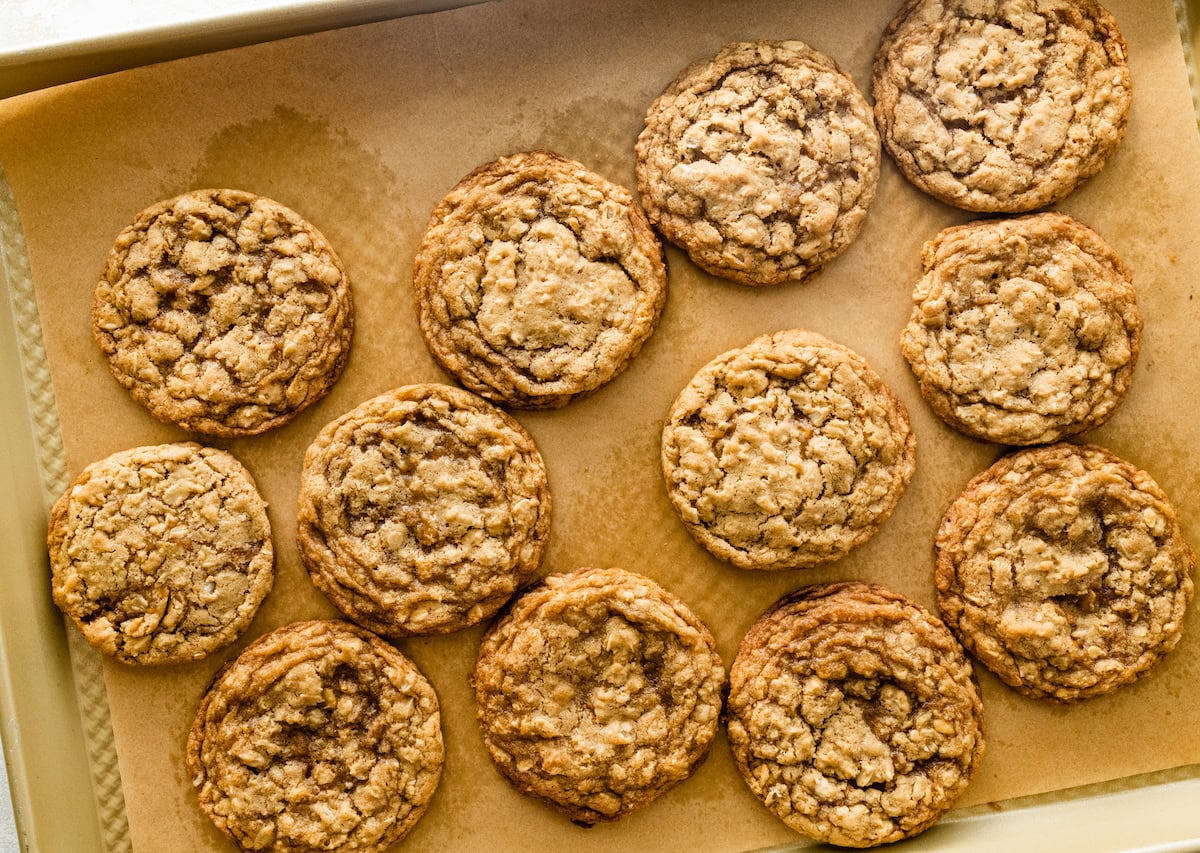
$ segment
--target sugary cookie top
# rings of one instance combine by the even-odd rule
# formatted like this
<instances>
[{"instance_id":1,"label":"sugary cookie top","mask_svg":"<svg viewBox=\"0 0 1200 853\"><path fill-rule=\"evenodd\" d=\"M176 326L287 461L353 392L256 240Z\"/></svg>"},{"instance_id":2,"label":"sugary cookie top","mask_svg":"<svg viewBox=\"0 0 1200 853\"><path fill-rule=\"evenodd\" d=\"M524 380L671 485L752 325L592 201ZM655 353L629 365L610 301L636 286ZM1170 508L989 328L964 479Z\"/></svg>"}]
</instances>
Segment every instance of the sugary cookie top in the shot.
<instances>
[{"instance_id":1,"label":"sugary cookie top","mask_svg":"<svg viewBox=\"0 0 1200 853\"><path fill-rule=\"evenodd\" d=\"M1048 213L1013 219L980 221L944 230L923 248L924 275L913 292L914 310L901 339L901 347L919 381L922 393L938 414L952 426L976 438L1017 445L1048 443L1101 424L1114 412L1130 384L1138 353L1142 323L1129 273L1111 248L1094 231L1062 214Z\"/></svg>"},{"instance_id":2,"label":"sugary cookie top","mask_svg":"<svg viewBox=\"0 0 1200 853\"><path fill-rule=\"evenodd\" d=\"M881 587L856 582L804 588L773 607L746 634L730 673L728 733L738 768L754 793L791 828L825 842L850 847L868 847L896 841L920 833L946 812L963 792L983 755L982 702L966 655L944 625L920 607Z\"/></svg>"},{"instance_id":3,"label":"sugary cookie top","mask_svg":"<svg viewBox=\"0 0 1200 853\"><path fill-rule=\"evenodd\" d=\"M473 624L493 614L537 569L549 529L550 501L544 464L530 436L515 420L475 395L455 387L431 384L402 387L367 401L324 428L307 451L302 472L297 532L302 555L315 582L345 614L366 628L392 636L447 632Z\"/></svg>"},{"instance_id":4,"label":"sugary cookie top","mask_svg":"<svg viewBox=\"0 0 1200 853\"><path fill-rule=\"evenodd\" d=\"M875 193L881 149L869 106L852 82L829 57L798 41L730 43L713 58L688 67L650 107L636 147L639 190L648 215L668 239L684 248L695 263L711 273L748 285L767 285L806 279L843 251L859 232Z\"/></svg>"},{"instance_id":5,"label":"sugary cookie top","mask_svg":"<svg viewBox=\"0 0 1200 853\"><path fill-rule=\"evenodd\" d=\"M1150 476L1102 448L1061 444L1027 450L1004 458L972 480L947 513L936 536L938 602L945 618L972 653L1009 685L1025 694L1071 701L1103 694L1133 680L1176 645L1183 629L1185 612L1193 594L1194 553L1182 536L1173 507Z\"/></svg>"},{"instance_id":6,"label":"sugary cookie top","mask_svg":"<svg viewBox=\"0 0 1200 853\"><path fill-rule=\"evenodd\" d=\"M662 432L662 464L670 499L691 533L716 556L748 570L809 567L837 559L872 536L889 516L915 469L915 441L904 406L860 355L815 333L797 329L762 336L744 347L723 354L704 367L677 398Z\"/></svg>"},{"instance_id":7,"label":"sugary cookie top","mask_svg":"<svg viewBox=\"0 0 1200 853\"><path fill-rule=\"evenodd\" d=\"M187 764L202 806L214 823L243 849L314 853L321 851L382 851L409 832L424 812L438 784L444 759L438 700L430 684L406 657L378 638L343 622L298 622L261 637L220 673L201 702L188 742Z\"/></svg>"},{"instance_id":8,"label":"sugary cookie top","mask_svg":"<svg viewBox=\"0 0 1200 853\"><path fill-rule=\"evenodd\" d=\"M621 373L656 327L666 296L667 282L661 247L643 214L627 191L570 160L542 151L512 155L484 165L463 179L436 207L413 266L418 322L433 356L468 388L495 402L522 408L554 408L599 387Z\"/></svg>"},{"instance_id":9,"label":"sugary cookie top","mask_svg":"<svg viewBox=\"0 0 1200 853\"><path fill-rule=\"evenodd\" d=\"M876 119L889 152L912 183L948 204L975 211L1023 212L1061 200L1082 181L1095 174L1124 136L1132 94L1125 44L1114 19L1095 0L908 0L888 27L876 57L873 84Z\"/></svg>"},{"instance_id":10,"label":"sugary cookie top","mask_svg":"<svg viewBox=\"0 0 1200 853\"><path fill-rule=\"evenodd\" d=\"M157 417L196 432L222 436L252 435L284 423L327 392L340 374L349 351L353 322L349 284L341 263L323 236L294 212L273 201L234 189L198 190L161 203L143 212L117 239L95 293L92 314L93 333L118 381Z\"/></svg>"},{"instance_id":11,"label":"sugary cookie top","mask_svg":"<svg viewBox=\"0 0 1200 853\"><path fill-rule=\"evenodd\" d=\"M165 664L196 660L233 641L248 625L273 583L274 562L270 528L263 502L249 473L228 453L188 442L137 448L112 455L87 467L56 503L51 516L48 539L54 600L98 650L128 663Z\"/></svg>"},{"instance_id":12,"label":"sugary cookie top","mask_svg":"<svg viewBox=\"0 0 1200 853\"><path fill-rule=\"evenodd\" d=\"M487 748L500 770L518 789L542 799L580 824L615 819L645 805L689 775L706 753L719 723L725 674L709 631L681 601L648 579L620 569L583 569L567 574L554 574L515 601L504 617L484 637L474 676L478 714Z\"/></svg>"}]
</instances>

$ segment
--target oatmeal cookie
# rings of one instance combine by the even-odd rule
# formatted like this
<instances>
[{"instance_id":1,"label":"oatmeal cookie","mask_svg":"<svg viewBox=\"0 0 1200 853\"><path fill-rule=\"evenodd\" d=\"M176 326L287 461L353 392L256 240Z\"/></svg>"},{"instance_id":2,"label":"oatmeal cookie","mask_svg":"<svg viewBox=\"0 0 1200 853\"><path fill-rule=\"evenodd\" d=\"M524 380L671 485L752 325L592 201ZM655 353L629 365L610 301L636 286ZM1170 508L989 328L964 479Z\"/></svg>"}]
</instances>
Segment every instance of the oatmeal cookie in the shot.
<instances>
[{"instance_id":1,"label":"oatmeal cookie","mask_svg":"<svg viewBox=\"0 0 1200 853\"><path fill-rule=\"evenodd\" d=\"M726 674L709 631L680 600L647 578L619 569L583 569L553 576L515 600L503 618L485 633L474 675L478 717L487 749L500 771L519 791L536 797L581 825L616 819L644 806L689 776L704 758L718 726Z\"/></svg>"},{"instance_id":2,"label":"oatmeal cookie","mask_svg":"<svg viewBox=\"0 0 1200 853\"><path fill-rule=\"evenodd\" d=\"M130 664L172 664L196 660L232 642L247 627L274 582L274 553L266 507L250 474L231 454L191 442L134 448L89 465L52 507L47 540L52 574L52 598L97 650Z\"/></svg>"},{"instance_id":3,"label":"oatmeal cookie","mask_svg":"<svg viewBox=\"0 0 1200 853\"><path fill-rule=\"evenodd\" d=\"M807 279L837 256L857 237L875 193L880 161L880 143L869 106L850 78L827 56L798 41L763 41L729 44L714 57L687 67L651 106L636 146L638 188L651 221L705 271L747 285L770 285Z\"/></svg>"},{"instance_id":4,"label":"oatmeal cookie","mask_svg":"<svg viewBox=\"0 0 1200 853\"><path fill-rule=\"evenodd\" d=\"M253 435L285 423L329 390L341 373L349 351L353 322L350 286L342 264L323 236L294 212L273 201L239 190L211 189L190 192L151 207L119 234L93 298L92 330L114 376L153 416L195 432L226 437Z\"/></svg>"},{"instance_id":5,"label":"oatmeal cookie","mask_svg":"<svg viewBox=\"0 0 1200 853\"><path fill-rule=\"evenodd\" d=\"M299 853L366 851L379 853L407 834L425 811L439 783L444 757L438 699L433 689L411 661L381 639L359 628L333 620L292 623L258 639L216 676L201 703L187 742L186 763L201 805L213 823L243 849Z\"/></svg>"},{"instance_id":6,"label":"oatmeal cookie","mask_svg":"<svg viewBox=\"0 0 1200 853\"><path fill-rule=\"evenodd\" d=\"M972 480L946 513L936 537L936 580L940 612L970 651L1002 680L1025 695L1071 702L1107 693L1135 679L1176 646L1183 629L1185 612L1193 594L1194 553L1181 534L1173 507L1150 476L1101 447L1061 444L1022 451L1003 458Z\"/></svg>"},{"instance_id":7,"label":"oatmeal cookie","mask_svg":"<svg viewBox=\"0 0 1200 853\"><path fill-rule=\"evenodd\" d=\"M429 349L438 362L468 388L497 403L528 409L557 408L608 383L627 367L658 324L667 293L666 271L658 239L629 192L574 162L549 152L537 151L505 157L478 168L462 180L436 207L414 263L414 292L419 325Z\"/></svg>"},{"instance_id":8,"label":"oatmeal cookie","mask_svg":"<svg viewBox=\"0 0 1200 853\"><path fill-rule=\"evenodd\" d=\"M965 653L944 625L921 607L882 587L855 582L805 587L780 601L754 624L744 638L730 672L728 735L739 772L756 796L791 828L824 842L847 847L869 847L893 842L921 833L941 817L963 793L985 752L981 696Z\"/></svg>"},{"instance_id":9,"label":"oatmeal cookie","mask_svg":"<svg viewBox=\"0 0 1200 853\"><path fill-rule=\"evenodd\" d=\"M1100 425L1110 417L1129 388L1138 354L1142 322L1129 272L1107 243L1089 228L1062 214L1046 213L1018 218L975 222L945 229L923 249L924 275L913 292L914 310L901 338L901 349L919 381L921 393L944 422L972 437L1012 445L1047 444Z\"/></svg>"},{"instance_id":10,"label":"oatmeal cookie","mask_svg":"<svg viewBox=\"0 0 1200 853\"><path fill-rule=\"evenodd\" d=\"M669 497L691 534L717 557L744 569L776 569L809 567L836 560L871 537L891 514L915 468L915 437L910 430L906 408L862 358L849 349L812 332L796 329L762 336L746 346L721 355L700 370L675 401L662 433L661 460Z\"/></svg>"},{"instance_id":11,"label":"oatmeal cookie","mask_svg":"<svg viewBox=\"0 0 1200 853\"><path fill-rule=\"evenodd\" d=\"M468 391L445 385L409 385L373 398L325 427L306 452L301 480L297 533L302 556L314 582L342 612L364 627L391 636L445 633L474 624L494 614L537 570L548 533L551 503L543 461L528 433L510 416Z\"/></svg>"},{"instance_id":12,"label":"oatmeal cookie","mask_svg":"<svg viewBox=\"0 0 1200 853\"><path fill-rule=\"evenodd\" d=\"M993 0L907 0L886 30L875 60L873 87L876 119L888 151L912 184L948 204L972 211L1025 212L1062 200L1081 182L1096 174L1124 137L1131 98L1131 82L1124 41L1113 17L1093 0L1042 0L1037 3L1002 3Z\"/></svg>"}]
</instances>

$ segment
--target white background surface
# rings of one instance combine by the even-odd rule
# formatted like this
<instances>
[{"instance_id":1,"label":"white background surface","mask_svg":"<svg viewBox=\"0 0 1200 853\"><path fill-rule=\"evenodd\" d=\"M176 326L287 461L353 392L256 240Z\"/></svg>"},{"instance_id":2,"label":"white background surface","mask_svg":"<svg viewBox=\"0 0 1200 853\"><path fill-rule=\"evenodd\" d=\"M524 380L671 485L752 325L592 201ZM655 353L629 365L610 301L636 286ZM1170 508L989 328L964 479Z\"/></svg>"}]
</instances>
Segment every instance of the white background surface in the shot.
<instances>
[{"instance_id":1,"label":"white background surface","mask_svg":"<svg viewBox=\"0 0 1200 853\"><path fill-rule=\"evenodd\" d=\"M84 40L136 30L157 28L186 20L214 18L233 12L246 12L288 5L280 0L1 0L0 5L0 53L27 49L44 45Z\"/></svg>"}]
</instances>

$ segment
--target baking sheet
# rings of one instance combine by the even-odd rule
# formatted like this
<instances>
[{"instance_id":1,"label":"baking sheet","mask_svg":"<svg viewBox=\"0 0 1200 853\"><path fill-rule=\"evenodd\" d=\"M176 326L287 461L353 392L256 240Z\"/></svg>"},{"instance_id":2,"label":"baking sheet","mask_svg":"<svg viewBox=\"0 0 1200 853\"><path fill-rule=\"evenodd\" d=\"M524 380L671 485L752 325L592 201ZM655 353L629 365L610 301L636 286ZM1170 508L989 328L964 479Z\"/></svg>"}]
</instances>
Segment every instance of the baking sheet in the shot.
<instances>
[{"instance_id":1,"label":"baking sheet","mask_svg":"<svg viewBox=\"0 0 1200 853\"><path fill-rule=\"evenodd\" d=\"M134 850L232 849L200 813L182 766L184 739L199 697L215 669L256 635L295 619L335 615L301 568L294 542L294 509L302 451L323 424L373 394L410 381L447 381L421 344L411 306L411 261L430 209L464 173L501 153L548 147L632 188L634 142L647 106L682 67L737 38L800 38L835 57L866 91L872 56L893 4L874 2L612 2L584 4L515 0L230 51L137 70L0 103L0 160L10 181L25 234L69 473L119 448L185 437L133 405L109 375L87 330L91 292L115 234L149 203L200 186L233 186L268 195L300 211L328 235L351 273L358 327L347 372L327 398L281 430L250 439L218 441L251 468L269 502L278 555L277 583L242 643L204 662L162 671L103 664ZM668 248L671 292L661 326L628 372L594 396L555 413L516 413L546 457L555 506L544 571L615 564L651 575L685 599L711 627L727 665L744 631L777 596L805 583L847 578L876 580L933 605L931 537L947 504L1000 450L950 432L925 406L897 349L924 240L969 216L920 195L885 159L878 195L857 243L810 284L753 290L708 277ZM658 432L675 393L714 355L769 330L796 325L815 329L862 353L908 405L918 440L918 470L892 518L874 540L830 568L769 574L745 573L716 561L691 540L669 508L657 463ZM1135 92L1128 138L1103 172L1060 206L1104 234L1132 269L1146 323L1142 355L1129 397L1107 426L1086 435L1150 471L1177 504L1188 539L1200 544L1199 421L1191 417L1200 369L1192 353L1200 339L1192 302L1200 264L1200 147L1172 3L1108 2L1129 43ZM799 840L754 799L737 776L723 738L693 779L618 824L582 830L511 790L492 768L479 741L467 679L482 629L398 644L427 672L441 696L448 754L444 783L407 843L414 849L746 849ZM1023 699L981 671L990 750L963 806L1200 762L1200 630L1193 607L1183 642L1151 675L1111 696L1068 708Z\"/></svg>"}]
</instances>

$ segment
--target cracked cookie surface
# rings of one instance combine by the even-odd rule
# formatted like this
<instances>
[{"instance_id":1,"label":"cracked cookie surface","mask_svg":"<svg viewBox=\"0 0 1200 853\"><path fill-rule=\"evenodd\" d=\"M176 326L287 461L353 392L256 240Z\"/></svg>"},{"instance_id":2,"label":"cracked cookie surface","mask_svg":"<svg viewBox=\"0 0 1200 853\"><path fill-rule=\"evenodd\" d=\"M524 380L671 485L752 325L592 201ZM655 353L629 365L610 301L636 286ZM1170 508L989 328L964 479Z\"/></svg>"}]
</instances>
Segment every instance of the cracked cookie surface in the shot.
<instances>
[{"instance_id":1,"label":"cracked cookie surface","mask_svg":"<svg viewBox=\"0 0 1200 853\"><path fill-rule=\"evenodd\" d=\"M684 248L695 263L708 272L746 285L769 285L807 279L842 252L859 233L876 190L881 147L869 105L848 76L830 58L797 40L730 43L710 60L701 61L684 70L650 108L636 146L638 186L648 216L670 241Z\"/></svg>"},{"instance_id":2,"label":"cracked cookie surface","mask_svg":"<svg viewBox=\"0 0 1200 853\"><path fill-rule=\"evenodd\" d=\"M487 749L500 771L518 790L538 798L581 825L616 819L644 806L689 776L704 758L718 726L726 674L710 633L684 603L646 577L618 569L581 569L568 574L553 574L514 601L504 616L484 636L474 675L478 717Z\"/></svg>"},{"instance_id":3,"label":"cracked cookie surface","mask_svg":"<svg viewBox=\"0 0 1200 853\"><path fill-rule=\"evenodd\" d=\"M923 248L924 275L913 292L914 310L901 338L901 349L918 379L922 394L942 420L973 438L1014 445L1049 443L1100 425L1116 410L1131 382L1139 350L1142 322L1129 272L1108 244L1090 229L1063 214L1047 213L1013 219L981 221L945 229Z\"/></svg>"},{"instance_id":4,"label":"cracked cookie surface","mask_svg":"<svg viewBox=\"0 0 1200 853\"><path fill-rule=\"evenodd\" d=\"M266 506L247 470L228 453L189 442L135 448L117 453L87 467L53 506L49 525L48 540L54 601L73 621L93 647L128 664L168 664L194 661L233 641L247 627L273 583L274 557Z\"/></svg>"},{"instance_id":5,"label":"cracked cookie surface","mask_svg":"<svg viewBox=\"0 0 1200 853\"><path fill-rule=\"evenodd\" d=\"M297 535L303 559L316 585L350 618L371 630L391 636L450 632L490 617L537 570L549 529L551 502L544 463L528 433L511 417L469 391L445 385L404 386L367 401L325 427L307 450L301 478Z\"/></svg>"},{"instance_id":6,"label":"cracked cookie surface","mask_svg":"<svg viewBox=\"0 0 1200 853\"><path fill-rule=\"evenodd\" d=\"M574 162L549 152L537 151L501 158L470 173L436 206L413 265L417 318L428 348L440 364L471 390L497 403L528 409L556 408L603 385L624 371L656 327L667 295L666 273L659 241L629 192Z\"/></svg>"},{"instance_id":7,"label":"cracked cookie surface","mask_svg":"<svg viewBox=\"0 0 1200 853\"><path fill-rule=\"evenodd\" d=\"M915 469L915 441L904 406L859 354L816 333L795 329L762 336L746 346L721 355L700 370L675 401L662 432L661 459L669 497L691 534L716 556L746 570L809 567L836 560L874 535L891 513Z\"/></svg>"},{"instance_id":8,"label":"cracked cookie surface","mask_svg":"<svg viewBox=\"0 0 1200 853\"><path fill-rule=\"evenodd\" d=\"M984 753L982 702L968 659L946 626L922 608L885 588L857 582L806 587L781 600L749 629L730 671L728 734L738 769L755 795L791 828L822 841L846 847L868 847L897 841L925 830L953 805L966 788Z\"/></svg>"},{"instance_id":9,"label":"cracked cookie surface","mask_svg":"<svg viewBox=\"0 0 1200 853\"><path fill-rule=\"evenodd\" d=\"M324 237L294 212L273 201L239 190L215 189L190 192L147 209L118 236L93 299L92 330L114 376L153 416L196 432L225 437L252 435L286 423L304 408L322 397L339 377L349 352L353 323L350 287L342 264Z\"/></svg>"},{"instance_id":10,"label":"cracked cookie surface","mask_svg":"<svg viewBox=\"0 0 1200 853\"><path fill-rule=\"evenodd\" d=\"M1131 99L1131 80L1124 41L1113 17L1093 0L1047 0L1007 3L991 0L907 0L886 30L876 57L873 80L876 120L890 154L912 184L948 204L973 211L1024 212L1061 200L1080 183L1098 172L1124 136Z\"/></svg>"},{"instance_id":11,"label":"cracked cookie surface","mask_svg":"<svg viewBox=\"0 0 1200 853\"><path fill-rule=\"evenodd\" d=\"M288 624L258 639L219 672L201 702L187 743L187 766L204 812L243 849L296 853L323 851L382 851L407 834L423 814L439 783L444 757L438 699L428 681L404 655L371 633L335 620Z\"/></svg>"},{"instance_id":12,"label":"cracked cookie surface","mask_svg":"<svg viewBox=\"0 0 1200 853\"><path fill-rule=\"evenodd\" d=\"M1183 632L1185 612L1193 594L1194 553L1181 534L1173 507L1149 475L1100 447L1061 444L1022 451L1006 457L973 479L945 515L936 538L936 580L941 614L971 652L1005 682L1025 695L1073 701L1104 694L1134 680L1175 646Z\"/></svg>"}]
</instances>

